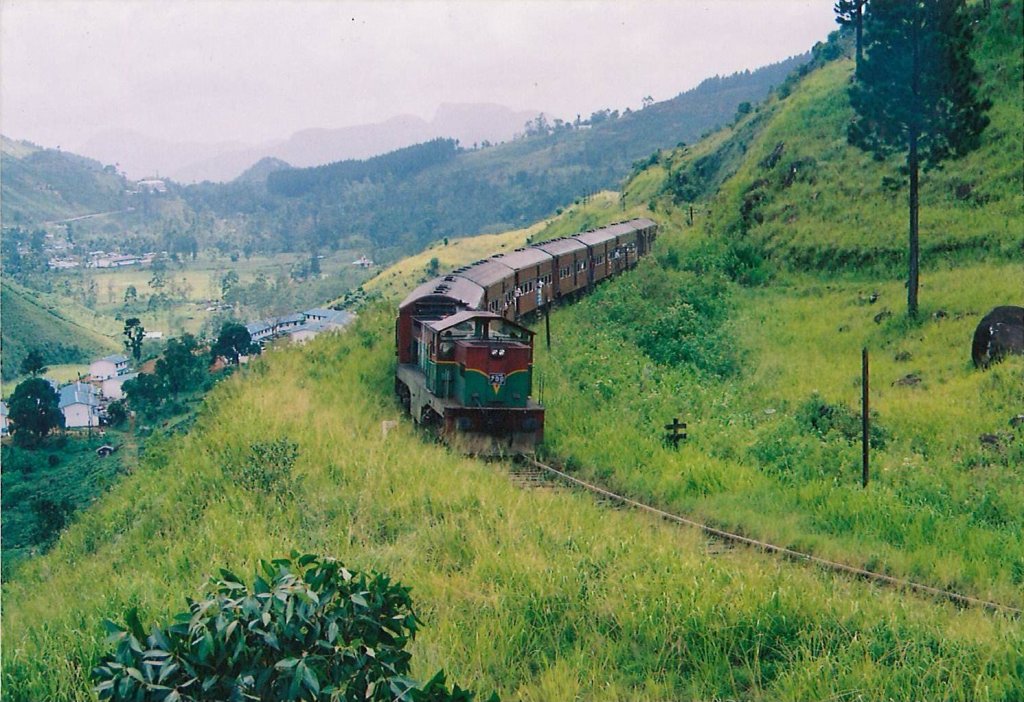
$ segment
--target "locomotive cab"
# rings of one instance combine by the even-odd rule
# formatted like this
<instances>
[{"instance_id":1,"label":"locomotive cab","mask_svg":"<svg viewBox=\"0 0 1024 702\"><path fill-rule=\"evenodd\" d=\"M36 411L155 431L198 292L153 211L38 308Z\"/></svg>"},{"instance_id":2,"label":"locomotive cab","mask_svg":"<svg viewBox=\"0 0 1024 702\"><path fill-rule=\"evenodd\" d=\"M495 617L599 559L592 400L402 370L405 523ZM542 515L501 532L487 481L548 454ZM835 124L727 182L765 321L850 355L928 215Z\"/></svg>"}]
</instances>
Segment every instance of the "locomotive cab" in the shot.
<instances>
[{"instance_id":1,"label":"locomotive cab","mask_svg":"<svg viewBox=\"0 0 1024 702\"><path fill-rule=\"evenodd\" d=\"M530 398L532 387L533 331L492 312L470 310L457 313L440 320L423 322L419 329L415 364L398 364L398 393L414 418L421 423L438 425L443 436L470 453L490 455L531 452L543 436L544 409Z\"/></svg>"},{"instance_id":2,"label":"locomotive cab","mask_svg":"<svg viewBox=\"0 0 1024 702\"><path fill-rule=\"evenodd\" d=\"M424 324L419 352L420 366L425 376L428 390L439 398L451 398L468 407L526 407L528 398L531 393L532 343L533 332L496 314L476 311L467 311L437 321Z\"/></svg>"}]
</instances>

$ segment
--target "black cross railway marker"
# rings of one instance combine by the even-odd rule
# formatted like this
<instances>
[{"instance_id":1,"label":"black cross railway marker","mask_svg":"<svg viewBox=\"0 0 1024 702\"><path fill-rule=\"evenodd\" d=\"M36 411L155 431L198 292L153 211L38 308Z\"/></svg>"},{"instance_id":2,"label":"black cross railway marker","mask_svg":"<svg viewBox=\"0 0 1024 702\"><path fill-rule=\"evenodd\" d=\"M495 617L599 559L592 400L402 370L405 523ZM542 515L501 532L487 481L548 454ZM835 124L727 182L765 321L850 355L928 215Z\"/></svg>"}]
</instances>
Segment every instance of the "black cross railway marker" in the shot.
<instances>
[{"instance_id":1,"label":"black cross railway marker","mask_svg":"<svg viewBox=\"0 0 1024 702\"><path fill-rule=\"evenodd\" d=\"M665 429L671 432L665 435L665 440L672 443L674 448L678 448L679 442L687 438L686 430L687 426L686 423L680 422L678 418L673 418L672 424L666 424Z\"/></svg>"}]
</instances>

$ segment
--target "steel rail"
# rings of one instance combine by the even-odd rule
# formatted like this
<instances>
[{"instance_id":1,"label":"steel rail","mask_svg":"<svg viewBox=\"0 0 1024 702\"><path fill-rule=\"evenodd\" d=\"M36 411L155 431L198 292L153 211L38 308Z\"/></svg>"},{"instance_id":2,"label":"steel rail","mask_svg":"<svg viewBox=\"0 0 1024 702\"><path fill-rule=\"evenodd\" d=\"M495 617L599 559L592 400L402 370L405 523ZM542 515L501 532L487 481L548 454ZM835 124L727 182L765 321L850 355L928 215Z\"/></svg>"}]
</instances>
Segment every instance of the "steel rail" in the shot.
<instances>
[{"instance_id":1,"label":"steel rail","mask_svg":"<svg viewBox=\"0 0 1024 702\"><path fill-rule=\"evenodd\" d=\"M967 606L975 606L1020 617L1024 613L1023 609L992 601L986 600L845 564L719 529L692 519L663 510L616 493L568 474L528 456L522 456L523 460L565 481L606 498L655 515L663 519L688 526L725 541L742 544L762 551L779 555L791 560L811 563L824 569L855 576L862 579L886 584L896 588L930 595Z\"/></svg>"}]
</instances>

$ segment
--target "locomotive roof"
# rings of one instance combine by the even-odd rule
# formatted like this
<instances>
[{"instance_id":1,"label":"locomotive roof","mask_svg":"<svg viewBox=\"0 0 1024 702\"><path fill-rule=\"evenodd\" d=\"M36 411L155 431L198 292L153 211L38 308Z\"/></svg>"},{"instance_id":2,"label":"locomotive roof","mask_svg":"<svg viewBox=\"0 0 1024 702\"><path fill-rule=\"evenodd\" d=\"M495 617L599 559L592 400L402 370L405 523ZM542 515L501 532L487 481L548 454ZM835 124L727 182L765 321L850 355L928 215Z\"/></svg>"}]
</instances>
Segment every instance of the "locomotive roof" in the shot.
<instances>
[{"instance_id":1,"label":"locomotive roof","mask_svg":"<svg viewBox=\"0 0 1024 702\"><path fill-rule=\"evenodd\" d=\"M485 319L502 319L501 315L496 314L485 310L465 310L436 321L426 322L424 325L437 332L440 332L458 325L467 321L484 318Z\"/></svg>"},{"instance_id":2,"label":"locomotive roof","mask_svg":"<svg viewBox=\"0 0 1024 702\"><path fill-rule=\"evenodd\" d=\"M423 298L433 296L448 298L470 307L478 307L483 304L484 292L481 286L472 281L462 277L453 275L448 275L433 279L417 287L400 305L401 310Z\"/></svg>"},{"instance_id":3,"label":"locomotive roof","mask_svg":"<svg viewBox=\"0 0 1024 702\"><path fill-rule=\"evenodd\" d=\"M570 238L560 238L533 245L535 247L554 255L561 255L572 252L579 251L585 251L585 245L576 239Z\"/></svg>"},{"instance_id":4,"label":"locomotive roof","mask_svg":"<svg viewBox=\"0 0 1024 702\"><path fill-rule=\"evenodd\" d=\"M551 254L533 247L528 247L510 253L502 254L496 258L504 264L517 270L526 267L551 262Z\"/></svg>"},{"instance_id":5,"label":"locomotive roof","mask_svg":"<svg viewBox=\"0 0 1024 702\"><path fill-rule=\"evenodd\" d=\"M454 275L464 278L486 288L511 276L512 270L510 266L500 262L500 259L487 259L478 262L468 267L454 271Z\"/></svg>"},{"instance_id":6,"label":"locomotive roof","mask_svg":"<svg viewBox=\"0 0 1024 702\"><path fill-rule=\"evenodd\" d=\"M499 320L508 326L514 327L528 334L532 337L535 333L526 327L517 323L506 319L500 315L484 310L465 310L438 320L424 323L426 326L436 332L440 333L465 322L478 319Z\"/></svg>"}]
</instances>

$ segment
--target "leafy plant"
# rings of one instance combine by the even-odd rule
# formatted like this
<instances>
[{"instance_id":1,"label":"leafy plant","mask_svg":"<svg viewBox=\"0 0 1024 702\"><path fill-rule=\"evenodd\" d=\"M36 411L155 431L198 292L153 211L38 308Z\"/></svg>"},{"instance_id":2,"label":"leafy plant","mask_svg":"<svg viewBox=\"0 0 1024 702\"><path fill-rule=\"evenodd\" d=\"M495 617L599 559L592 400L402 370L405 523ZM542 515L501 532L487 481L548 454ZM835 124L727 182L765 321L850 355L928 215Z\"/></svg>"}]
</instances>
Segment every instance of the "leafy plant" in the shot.
<instances>
[{"instance_id":1,"label":"leafy plant","mask_svg":"<svg viewBox=\"0 0 1024 702\"><path fill-rule=\"evenodd\" d=\"M409 677L411 655L404 649L416 634L420 621L414 612L408 588L379 573L364 574L347 569L336 559L292 552L291 557L264 562L250 587L226 569L207 583L207 595L199 601L188 600L188 611L177 615L170 626L155 626L147 637L135 609L127 611L124 626L105 620L115 652L104 657L92 674L100 699L116 701L167 702L194 700L348 700L430 702L471 702L473 694L456 686L448 690L442 670L422 687Z\"/></svg>"},{"instance_id":2,"label":"leafy plant","mask_svg":"<svg viewBox=\"0 0 1024 702\"><path fill-rule=\"evenodd\" d=\"M125 338L124 344L126 351L132 355L137 363L140 361L142 348L145 337L145 329L138 318L133 317L126 320L124 326L123 335Z\"/></svg>"},{"instance_id":3,"label":"leafy plant","mask_svg":"<svg viewBox=\"0 0 1024 702\"><path fill-rule=\"evenodd\" d=\"M835 433L850 442L860 440L862 430L860 414L844 405L826 403L819 394L814 394L797 409L797 420L805 430L811 431L824 441ZM888 432L877 423L877 413L872 412L869 433L869 441L872 448L884 448L888 438Z\"/></svg>"},{"instance_id":4,"label":"leafy plant","mask_svg":"<svg viewBox=\"0 0 1024 702\"><path fill-rule=\"evenodd\" d=\"M44 378L33 377L19 384L10 398L10 418L15 423L14 438L21 446L35 446L53 430L64 428L65 420L59 408L58 394Z\"/></svg>"},{"instance_id":5,"label":"leafy plant","mask_svg":"<svg viewBox=\"0 0 1024 702\"><path fill-rule=\"evenodd\" d=\"M230 363L237 365L241 356L259 353L260 348L258 344L252 341L251 335L245 325L235 322L224 322L217 339L211 348L211 356L215 359L222 356Z\"/></svg>"},{"instance_id":6,"label":"leafy plant","mask_svg":"<svg viewBox=\"0 0 1024 702\"><path fill-rule=\"evenodd\" d=\"M297 454L297 444L285 438L280 438L267 442L256 442L251 445L248 452L239 461L230 461L224 465L224 472L231 480L247 490L283 498L294 493L295 479L291 474Z\"/></svg>"}]
</instances>

